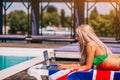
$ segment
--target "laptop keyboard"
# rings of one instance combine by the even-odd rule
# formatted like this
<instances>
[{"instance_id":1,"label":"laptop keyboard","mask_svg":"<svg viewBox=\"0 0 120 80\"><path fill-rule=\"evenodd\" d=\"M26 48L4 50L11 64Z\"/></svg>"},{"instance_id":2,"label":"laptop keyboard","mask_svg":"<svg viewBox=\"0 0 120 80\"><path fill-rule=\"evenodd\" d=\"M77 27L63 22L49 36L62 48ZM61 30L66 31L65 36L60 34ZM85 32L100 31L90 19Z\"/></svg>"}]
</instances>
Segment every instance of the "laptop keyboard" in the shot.
<instances>
[{"instance_id":1,"label":"laptop keyboard","mask_svg":"<svg viewBox=\"0 0 120 80\"><path fill-rule=\"evenodd\" d=\"M55 64L51 64L48 66L44 65L40 68L42 69L55 70L59 70L57 65Z\"/></svg>"}]
</instances>

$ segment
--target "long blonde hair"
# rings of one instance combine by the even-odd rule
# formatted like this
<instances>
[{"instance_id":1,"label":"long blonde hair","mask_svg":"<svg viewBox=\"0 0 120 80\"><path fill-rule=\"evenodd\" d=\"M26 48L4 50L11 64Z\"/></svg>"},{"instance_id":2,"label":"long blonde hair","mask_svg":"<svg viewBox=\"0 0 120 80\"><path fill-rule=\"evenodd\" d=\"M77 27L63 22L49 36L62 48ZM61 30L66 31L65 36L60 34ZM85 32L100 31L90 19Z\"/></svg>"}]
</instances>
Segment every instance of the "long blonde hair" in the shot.
<instances>
[{"instance_id":1,"label":"long blonde hair","mask_svg":"<svg viewBox=\"0 0 120 80\"><path fill-rule=\"evenodd\" d=\"M87 55L86 54L86 50L85 47L86 49L85 45L91 41L95 42L102 50L104 48L106 50L107 54L110 54L108 55L112 54L112 53L108 47L97 37L94 31L91 26L84 24L85 25L80 25L76 30L76 32L80 39L81 44L80 45L80 55L81 57L80 62L81 64L85 64Z\"/></svg>"}]
</instances>

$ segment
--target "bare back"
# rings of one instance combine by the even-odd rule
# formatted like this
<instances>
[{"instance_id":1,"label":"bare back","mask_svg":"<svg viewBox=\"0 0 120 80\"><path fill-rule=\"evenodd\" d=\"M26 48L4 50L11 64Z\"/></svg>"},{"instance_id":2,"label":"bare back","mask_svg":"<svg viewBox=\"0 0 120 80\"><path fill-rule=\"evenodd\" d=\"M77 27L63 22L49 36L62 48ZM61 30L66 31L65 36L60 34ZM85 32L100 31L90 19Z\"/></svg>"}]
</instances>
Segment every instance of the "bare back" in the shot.
<instances>
[{"instance_id":1,"label":"bare back","mask_svg":"<svg viewBox=\"0 0 120 80\"><path fill-rule=\"evenodd\" d=\"M117 70L120 70L120 57L118 56L112 55L108 55L108 57L104 60L102 64L97 67L99 67L103 69ZM97 44L96 47L95 56L100 56L108 53L106 51L105 49L101 49Z\"/></svg>"}]
</instances>

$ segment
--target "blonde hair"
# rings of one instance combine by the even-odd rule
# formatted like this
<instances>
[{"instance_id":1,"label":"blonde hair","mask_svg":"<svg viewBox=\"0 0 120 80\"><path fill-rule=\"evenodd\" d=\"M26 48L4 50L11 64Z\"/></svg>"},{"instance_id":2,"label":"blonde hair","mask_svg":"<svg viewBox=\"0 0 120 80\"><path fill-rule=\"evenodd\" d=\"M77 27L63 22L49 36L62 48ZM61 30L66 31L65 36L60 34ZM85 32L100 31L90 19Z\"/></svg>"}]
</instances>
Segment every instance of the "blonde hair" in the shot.
<instances>
[{"instance_id":1,"label":"blonde hair","mask_svg":"<svg viewBox=\"0 0 120 80\"><path fill-rule=\"evenodd\" d=\"M86 44L92 41L95 42L102 50L104 48L106 50L107 54L110 54L108 55L112 54L112 53L108 47L97 37L94 31L91 26L84 24L85 25L80 25L76 30L77 35L79 36L81 41L79 42L81 42L80 47L80 55L81 57L80 62L81 64L85 64L87 55L86 56L86 51L85 46Z\"/></svg>"}]
</instances>

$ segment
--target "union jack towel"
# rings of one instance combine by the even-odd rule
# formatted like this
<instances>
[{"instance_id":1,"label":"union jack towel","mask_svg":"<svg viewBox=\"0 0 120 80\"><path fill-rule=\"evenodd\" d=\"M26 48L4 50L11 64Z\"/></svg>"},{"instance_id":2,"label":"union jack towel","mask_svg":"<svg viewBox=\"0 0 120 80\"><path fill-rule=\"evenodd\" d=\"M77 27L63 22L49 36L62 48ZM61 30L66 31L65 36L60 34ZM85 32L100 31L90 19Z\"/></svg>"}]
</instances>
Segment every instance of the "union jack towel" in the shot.
<instances>
[{"instance_id":1,"label":"union jack towel","mask_svg":"<svg viewBox=\"0 0 120 80\"><path fill-rule=\"evenodd\" d=\"M81 71L72 69L69 69L65 70L49 70L49 79L52 80L120 80L120 72L118 71L103 70L92 69L85 71Z\"/></svg>"}]
</instances>

